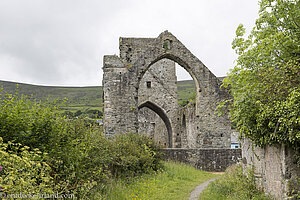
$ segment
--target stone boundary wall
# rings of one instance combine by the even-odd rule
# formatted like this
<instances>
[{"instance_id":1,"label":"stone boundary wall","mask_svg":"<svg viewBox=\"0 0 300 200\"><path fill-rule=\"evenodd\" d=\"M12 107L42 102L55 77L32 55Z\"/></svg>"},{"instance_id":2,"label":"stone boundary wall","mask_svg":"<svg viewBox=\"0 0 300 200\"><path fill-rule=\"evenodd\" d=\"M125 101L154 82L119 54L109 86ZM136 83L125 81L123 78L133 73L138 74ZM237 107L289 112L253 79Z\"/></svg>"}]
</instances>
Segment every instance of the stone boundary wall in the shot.
<instances>
[{"instance_id":1,"label":"stone boundary wall","mask_svg":"<svg viewBox=\"0 0 300 200\"><path fill-rule=\"evenodd\" d=\"M171 148L167 148L162 150L164 154L164 158L167 160L179 161L193 166L198 169L206 171L222 172L226 170L226 168L240 161L242 157L242 153L241 149L223 149L209 148L187 149Z\"/></svg>"},{"instance_id":2,"label":"stone boundary wall","mask_svg":"<svg viewBox=\"0 0 300 200\"><path fill-rule=\"evenodd\" d=\"M293 149L284 145L268 145L263 148L258 147L252 144L252 142L248 139L244 139L242 142L242 150L243 162L244 166L249 168L254 167L254 174L258 185L264 188L265 192L271 194L277 199L297 199L297 194L300 195L300 169L297 165L297 162L295 157L295 153Z\"/></svg>"}]
</instances>

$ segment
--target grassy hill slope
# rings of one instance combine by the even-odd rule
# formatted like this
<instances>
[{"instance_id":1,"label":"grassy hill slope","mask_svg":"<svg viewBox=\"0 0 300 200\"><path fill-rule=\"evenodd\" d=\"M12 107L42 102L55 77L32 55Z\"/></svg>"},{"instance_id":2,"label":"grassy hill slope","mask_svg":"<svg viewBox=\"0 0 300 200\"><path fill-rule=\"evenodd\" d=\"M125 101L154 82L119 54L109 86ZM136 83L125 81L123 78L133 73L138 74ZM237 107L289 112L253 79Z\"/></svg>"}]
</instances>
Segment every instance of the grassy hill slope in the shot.
<instances>
[{"instance_id":1,"label":"grassy hill slope","mask_svg":"<svg viewBox=\"0 0 300 200\"><path fill-rule=\"evenodd\" d=\"M181 105L186 105L188 102L189 101L195 97L195 84L194 80L187 80L183 81L179 81L177 82L178 96L178 103Z\"/></svg>"},{"instance_id":2,"label":"grassy hill slope","mask_svg":"<svg viewBox=\"0 0 300 200\"><path fill-rule=\"evenodd\" d=\"M64 110L75 112L79 110L83 111L83 112L90 109L101 110L102 104L102 96L103 92L101 86L83 87L66 87L46 86L42 86L27 84L19 83L4 81L0 81L0 88L3 87L4 91L9 93L13 93L17 92L18 95L22 95L33 96L34 99L41 100L45 100L46 98L55 99L59 98L60 99L66 98L67 100L66 104L61 108Z\"/></svg>"},{"instance_id":3,"label":"grassy hill slope","mask_svg":"<svg viewBox=\"0 0 300 200\"><path fill-rule=\"evenodd\" d=\"M82 87L68 87L46 86L42 86L20 83L4 81L0 81L0 89L2 86L4 90L9 93L14 93L17 91L18 95L25 95L30 96L32 95L34 99L41 100L45 100L46 98L55 99L59 98L60 99L66 98L67 100L66 104L62 108L63 110L68 111L75 112L79 110L85 112L88 110L98 110L102 111L103 98L103 91L102 86ZM180 102L187 101L192 98L193 94L195 90L195 85L193 80L189 80L185 81L178 81L178 101Z\"/></svg>"}]
</instances>

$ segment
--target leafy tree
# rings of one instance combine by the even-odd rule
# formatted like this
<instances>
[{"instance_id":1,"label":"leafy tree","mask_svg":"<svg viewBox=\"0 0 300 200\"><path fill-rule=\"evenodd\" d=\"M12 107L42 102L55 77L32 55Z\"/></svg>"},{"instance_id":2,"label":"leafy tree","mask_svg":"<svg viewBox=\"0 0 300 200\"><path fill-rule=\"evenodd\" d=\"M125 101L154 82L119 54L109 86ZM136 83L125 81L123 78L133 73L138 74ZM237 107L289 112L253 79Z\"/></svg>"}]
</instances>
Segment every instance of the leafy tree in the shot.
<instances>
[{"instance_id":1,"label":"leafy tree","mask_svg":"<svg viewBox=\"0 0 300 200\"><path fill-rule=\"evenodd\" d=\"M228 77L224 79L223 86L228 88L234 99L221 102L218 106L222 112L228 105L231 119L243 136L250 138L257 145L262 146L267 144L282 143L292 146L296 146L300 144L300 132L299 128L300 118L300 87L299 89L300 77L300 4L298 0L261 0L259 3L260 7L259 16L254 27L248 37L245 37L245 28L240 24L236 31L236 37L233 42L232 45L238 55L236 66L231 71Z\"/></svg>"},{"instance_id":2,"label":"leafy tree","mask_svg":"<svg viewBox=\"0 0 300 200\"><path fill-rule=\"evenodd\" d=\"M65 111L63 114L64 116L72 118L73 117L73 113L70 111Z\"/></svg>"},{"instance_id":3,"label":"leafy tree","mask_svg":"<svg viewBox=\"0 0 300 200\"><path fill-rule=\"evenodd\" d=\"M103 114L100 110L95 110L91 109L93 110L88 110L84 112L91 118L100 118L104 115Z\"/></svg>"},{"instance_id":4,"label":"leafy tree","mask_svg":"<svg viewBox=\"0 0 300 200\"><path fill-rule=\"evenodd\" d=\"M82 111L81 110L77 110L74 114L73 116L76 117L80 116L82 113Z\"/></svg>"}]
</instances>

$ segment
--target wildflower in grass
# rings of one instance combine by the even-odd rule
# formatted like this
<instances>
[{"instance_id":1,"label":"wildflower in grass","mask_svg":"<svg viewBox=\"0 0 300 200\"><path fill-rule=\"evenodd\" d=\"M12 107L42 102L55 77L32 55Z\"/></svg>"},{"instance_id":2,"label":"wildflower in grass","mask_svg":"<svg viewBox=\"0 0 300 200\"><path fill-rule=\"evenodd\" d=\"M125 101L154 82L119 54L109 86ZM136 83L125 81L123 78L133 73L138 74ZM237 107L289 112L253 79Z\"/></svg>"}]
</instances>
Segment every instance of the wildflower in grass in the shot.
<instances>
[{"instance_id":1,"label":"wildflower in grass","mask_svg":"<svg viewBox=\"0 0 300 200\"><path fill-rule=\"evenodd\" d=\"M0 173L2 170L2 166L0 166Z\"/></svg>"}]
</instances>

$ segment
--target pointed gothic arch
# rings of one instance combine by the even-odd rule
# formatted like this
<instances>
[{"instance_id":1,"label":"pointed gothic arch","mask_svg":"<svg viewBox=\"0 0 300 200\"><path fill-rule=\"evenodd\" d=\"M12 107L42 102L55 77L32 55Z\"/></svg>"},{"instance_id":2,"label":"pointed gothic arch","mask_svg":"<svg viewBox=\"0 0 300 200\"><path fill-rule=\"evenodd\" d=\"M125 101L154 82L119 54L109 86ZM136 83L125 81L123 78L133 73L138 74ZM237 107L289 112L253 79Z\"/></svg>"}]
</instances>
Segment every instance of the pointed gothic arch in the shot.
<instances>
[{"instance_id":1,"label":"pointed gothic arch","mask_svg":"<svg viewBox=\"0 0 300 200\"><path fill-rule=\"evenodd\" d=\"M167 129L168 135L168 147L171 148L172 148L172 128L171 123L167 115L164 110L155 104L149 101L147 101L139 105L138 109L142 109L142 108L146 107L150 109L158 115L163 121L164 122Z\"/></svg>"}]
</instances>

